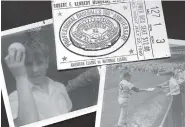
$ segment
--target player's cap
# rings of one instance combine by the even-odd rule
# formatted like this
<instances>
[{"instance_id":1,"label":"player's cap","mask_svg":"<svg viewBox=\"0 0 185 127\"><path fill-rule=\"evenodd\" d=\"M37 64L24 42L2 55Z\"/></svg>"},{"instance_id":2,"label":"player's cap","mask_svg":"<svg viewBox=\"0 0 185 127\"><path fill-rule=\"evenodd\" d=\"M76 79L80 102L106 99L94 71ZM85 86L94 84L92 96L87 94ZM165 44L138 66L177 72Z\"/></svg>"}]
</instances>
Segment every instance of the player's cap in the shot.
<instances>
[{"instance_id":1,"label":"player's cap","mask_svg":"<svg viewBox=\"0 0 185 127\"><path fill-rule=\"evenodd\" d=\"M124 72L123 73L123 77L130 77L131 75L132 74L128 71Z\"/></svg>"}]
</instances>

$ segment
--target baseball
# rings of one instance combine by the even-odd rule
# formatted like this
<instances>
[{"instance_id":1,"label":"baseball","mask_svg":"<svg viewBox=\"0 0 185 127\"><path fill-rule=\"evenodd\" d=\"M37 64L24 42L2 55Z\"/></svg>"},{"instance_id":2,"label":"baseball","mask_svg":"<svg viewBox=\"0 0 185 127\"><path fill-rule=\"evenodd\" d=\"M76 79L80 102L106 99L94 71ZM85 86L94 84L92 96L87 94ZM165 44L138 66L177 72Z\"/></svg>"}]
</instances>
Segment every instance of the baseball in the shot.
<instances>
[{"instance_id":1,"label":"baseball","mask_svg":"<svg viewBox=\"0 0 185 127\"><path fill-rule=\"evenodd\" d=\"M21 52L25 52L25 48L24 45L18 42L14 42L16 43L13 43L9 46L8 51L11 51L12 49L16 49L16 50Z\"/></svg>"}]
</instances>

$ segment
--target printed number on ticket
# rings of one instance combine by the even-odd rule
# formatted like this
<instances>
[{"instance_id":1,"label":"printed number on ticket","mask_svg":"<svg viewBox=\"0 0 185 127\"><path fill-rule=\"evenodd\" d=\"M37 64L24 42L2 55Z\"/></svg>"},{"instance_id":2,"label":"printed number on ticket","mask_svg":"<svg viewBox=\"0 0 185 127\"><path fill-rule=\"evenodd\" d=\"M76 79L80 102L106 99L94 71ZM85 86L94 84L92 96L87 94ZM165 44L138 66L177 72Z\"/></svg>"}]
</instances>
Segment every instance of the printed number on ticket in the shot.
<instances>
[{"instance_id":1,"label":"printed number on ticket","mask_svg":"<svg viewBox=\"0 0 185 127\"><path fill-rule=\"evenodd\" d=\"M56 46L57 62L57 66L60 70L83 67L117 63L124 62L135 61L159 58L166 57L170 57L170 53L167 36L164 19L162 8L161 1L135 0L89 0L85 1L79 0L57 0L52 2L52 6L54 22L55 40Z\"/></svg>"}]
</instances>

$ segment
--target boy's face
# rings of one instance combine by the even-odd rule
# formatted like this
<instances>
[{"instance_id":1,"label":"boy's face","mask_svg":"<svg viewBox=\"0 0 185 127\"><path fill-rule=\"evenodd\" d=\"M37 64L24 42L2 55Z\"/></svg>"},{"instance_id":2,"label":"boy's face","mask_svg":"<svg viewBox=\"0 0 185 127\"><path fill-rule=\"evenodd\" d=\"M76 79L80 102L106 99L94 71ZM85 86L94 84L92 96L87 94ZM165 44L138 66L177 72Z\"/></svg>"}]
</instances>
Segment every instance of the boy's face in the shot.
<instances>
[{"instance_id":1,"label":"boy's face","mask_svg":"<svg viewBox=\"0 0 185 127\"><path fill-rule=\"evenodd\" d=\"M40 84L44 82L42 81L44 81L48 66L48 59L44 59L44 58L40 60L35 61L37 60L33 60L33 62L30 62L26 64L26 67L29 80L34 84Z\"/></svg>"}]
</instances>

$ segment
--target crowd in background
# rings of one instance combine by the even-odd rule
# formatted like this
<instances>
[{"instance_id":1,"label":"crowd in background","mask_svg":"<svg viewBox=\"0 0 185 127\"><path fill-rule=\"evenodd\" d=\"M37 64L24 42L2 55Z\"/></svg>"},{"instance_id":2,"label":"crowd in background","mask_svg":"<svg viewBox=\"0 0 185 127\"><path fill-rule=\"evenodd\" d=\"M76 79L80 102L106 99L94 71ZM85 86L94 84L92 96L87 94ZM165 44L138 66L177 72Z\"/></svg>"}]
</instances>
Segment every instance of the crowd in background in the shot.
<instances>
[{"instance_id":1,"label":"crowd in background","mask_svg":"<svg viewBox=\"0 0 185 127\"><path fill-rule=\"evenodd\" d=\"M157 74L161 73L174 72L176 76L177 75L181 72L185 70L185 62L173 63L158 63L154 62L156 63L148 62L137 62L133 63L124 63L120 64L112 65L112 68L113 74L115 70L119 70L120 72L125 71L129 71L130 73L137 72L135 71L140 72L147 72Z\"/></svg>"}]
</instances>

